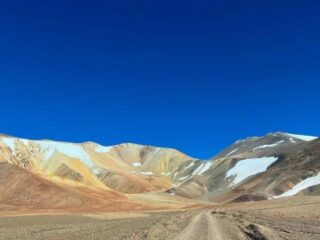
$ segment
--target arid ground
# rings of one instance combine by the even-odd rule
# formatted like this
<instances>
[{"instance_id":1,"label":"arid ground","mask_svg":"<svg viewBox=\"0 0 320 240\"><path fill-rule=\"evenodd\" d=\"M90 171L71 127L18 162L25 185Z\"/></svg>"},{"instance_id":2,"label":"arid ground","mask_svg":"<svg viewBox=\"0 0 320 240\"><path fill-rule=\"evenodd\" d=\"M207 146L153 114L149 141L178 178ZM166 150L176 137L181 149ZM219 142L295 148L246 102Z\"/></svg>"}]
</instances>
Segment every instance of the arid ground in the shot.
<instances>
[{"instance_id":1,"label":"arid ground","mask_svg":"<svg viewBox=\"0 0 320 240\"><path fill-rule=\"evenodd\" d=\"M320 239L320 197L294 197L285 199L256 202L250 202L219 206L200 210L194 210L163 212L129 212L96 214L84 213L78 214L44 213L29 214L23 216L11 213L10 215L0 217L0 240L21 239L65 239L82 239L86 240L95 239L172 239L183 240L194 239L198 240L205 239L262 239L288 239L305 240Z\"/></svg>"}]
</instances>

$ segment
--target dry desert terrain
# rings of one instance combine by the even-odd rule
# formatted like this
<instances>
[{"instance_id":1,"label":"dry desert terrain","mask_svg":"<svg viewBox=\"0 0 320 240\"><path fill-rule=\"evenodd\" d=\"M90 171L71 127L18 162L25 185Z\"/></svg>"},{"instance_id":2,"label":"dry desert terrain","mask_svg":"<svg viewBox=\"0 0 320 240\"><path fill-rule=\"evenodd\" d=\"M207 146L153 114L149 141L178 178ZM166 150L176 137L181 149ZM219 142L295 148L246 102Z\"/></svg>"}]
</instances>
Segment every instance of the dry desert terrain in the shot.
<instances>
[{"instance_id":1,"label":"dry desert terrain","mask_svg":"<svg viewBox=\"0 0 320 240\"><path fill-rule=\"evenodd\" d=\"M320 239L320 197L306 197L302 196L276 200L232 204L193 210L184 210L165 212L146 212L82 213L69 213L47 212L19 215L13 212L7 213L0 217L0 240L23 239L40 239L53 240L81 239L85 240L112 239L131 239L135 240L146 239L168 239L187 240L215 239L219 240L232 239L257 239L261 240L268 239L313 240Z\"/></svg>"}]
</instances>

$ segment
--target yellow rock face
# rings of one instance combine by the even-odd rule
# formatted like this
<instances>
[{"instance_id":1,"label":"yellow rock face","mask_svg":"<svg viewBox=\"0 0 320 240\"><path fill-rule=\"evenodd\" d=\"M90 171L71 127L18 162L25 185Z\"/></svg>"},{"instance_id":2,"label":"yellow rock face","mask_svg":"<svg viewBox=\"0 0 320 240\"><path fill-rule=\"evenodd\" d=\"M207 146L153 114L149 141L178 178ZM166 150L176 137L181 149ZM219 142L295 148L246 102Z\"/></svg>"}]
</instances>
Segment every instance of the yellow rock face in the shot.
<instances>
[{"instance_id":1,"label":"yellow rock face","mask_svg":"<svg viewBox=\"0 0 320 240\"><path fill-rule=\"evenodd\" d=\"M43 176L52 181L77 186L84 186L105 189L113 189L117 191L128 193L139 193L146 192L163 191L172 187L180 182L180 179L187 179L186 173L186 167L192 163L198 161L174 149L146 146L128 143L107 147L94 143L85 143L79 144L59 142L44 140L36 141L16 138L8 136L0 136L0 162L5 162L13 164Z\"/></svg>"}]
</instances>

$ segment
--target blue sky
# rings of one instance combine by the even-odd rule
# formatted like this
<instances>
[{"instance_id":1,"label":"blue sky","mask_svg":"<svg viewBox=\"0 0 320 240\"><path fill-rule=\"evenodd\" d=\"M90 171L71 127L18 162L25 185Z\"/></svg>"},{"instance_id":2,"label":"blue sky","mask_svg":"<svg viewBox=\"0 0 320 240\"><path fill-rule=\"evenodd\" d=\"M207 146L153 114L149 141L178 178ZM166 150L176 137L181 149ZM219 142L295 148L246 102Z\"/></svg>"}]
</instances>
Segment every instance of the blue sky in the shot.
<instances>
[{"instance_id":1,"label":"blue sky","mask_svg":"<svg viewBox=\"0 0 320 240\"><path fill-rule=\"evenodd\" d=\"M0 131L7 134L34 139L48 138L65 141L80 142L90 140L107 145L128 142L173 147L195 157L208 158L236 140L275 131L320 135L320 114L319 107L320 85L320 16L318 12L320 5L318 1L109 1L5 1L0 2L0 70L1 104Z\"/></svg>"}]
</instances>

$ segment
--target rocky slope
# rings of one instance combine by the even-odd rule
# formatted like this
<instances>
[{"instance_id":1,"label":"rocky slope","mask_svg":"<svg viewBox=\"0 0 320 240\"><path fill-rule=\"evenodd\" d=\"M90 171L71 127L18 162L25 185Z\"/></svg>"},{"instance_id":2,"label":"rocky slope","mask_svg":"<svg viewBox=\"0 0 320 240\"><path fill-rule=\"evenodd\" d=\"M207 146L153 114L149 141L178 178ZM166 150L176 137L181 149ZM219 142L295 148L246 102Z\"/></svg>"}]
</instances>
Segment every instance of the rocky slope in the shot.
<instances>
[{"instance_id":1,"label":"rocky slope","mask_svg":"<svg viewBox=\"0 0 320 240\"><path fill-rule=\"evenodd\" d=\"M35 141L7 136L0 136L0 162L5 162L19 166L27 170L41 174L45 177L52 180L65 182L106 189L113 189L121 192L130 193L137 193L155 191L168 189L179 184L188 179L190 174L200 175L211 167L211 162L194 159L174 149L139 145L129 143L106 147L98 144L89 142L80 144L59 142L51 141L47 140Z\"/></svg>"},{"instance_id":2,"label":"rocky slope","mask_svg":"<svg viewBox=\"0 0 320 240\"><path fill-rule=\"evenodd\" d=\"M11 204L21 206L25 205L46 208L50 206L58 208L60 207L113 206L118 203L119 209L131 208L138 209L146 205L157 205L157 199L167 202L174 202L176 198L179 205L182 198L213 202L231 202L266 199L289 196L297 194L304 195L319 195L320 173L320 140L312 137L277 132L261 137L255 137L237 141L217 155L206 161L192 158L174 149L139 145L129 143L112 146L103 146L90 142L80 144L59 142L46 140L28 140L4 135L0 135L0 189L3 194L0 198L0 205L6 206ZM198 204L192 200L185 204Z\"/></svg>"},{"instance_id":3,"label":"rocky slope","mask_svg":"<svg viewBox=\"0 0 320 240\"><path fill-rule=\"evenodd\" d=\"M102 208L107 210L136 209L151 209L177 207L184 207L191 205L198 204L198 201L188 200L162 193L171 188L177 186L185 180L185 174L195 169L200 175L207 163L200 160L193 159L178 151L173 149L153 147L127 143L108 147L89 142L80 144L59 142L46 140L36 141L0 135L0 189L2 193L0 197L0 208L4 206L35 208L53 208L57 209L64 208ZM159 203L155 205L155 199L158 199ZM167 205L160 202L168 203Z\"/></svg>"},{"instance_id":4,"label":"rocky slope","mask_svg":"<svg viewBox=\"0 0 320 240\"><path fill-rule=\"evenodd\" d=\"M224 202L236 201L259 200L279 197L290 196L297 194L317 194L320 181L320 140L315 137L311 137L284 133L274 133L261 137L256 137L238 141L224 150L216 156L212 158L213 164L211 170L205 173L191 181L185 183L176 188L169 190L178 195L198 198L209 201ZM199 195L199 186L202 186L202 193ZM193 190L196 181L198 186Z\"/></svg>"}]
</instances>

